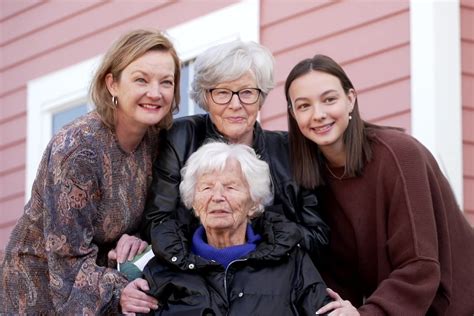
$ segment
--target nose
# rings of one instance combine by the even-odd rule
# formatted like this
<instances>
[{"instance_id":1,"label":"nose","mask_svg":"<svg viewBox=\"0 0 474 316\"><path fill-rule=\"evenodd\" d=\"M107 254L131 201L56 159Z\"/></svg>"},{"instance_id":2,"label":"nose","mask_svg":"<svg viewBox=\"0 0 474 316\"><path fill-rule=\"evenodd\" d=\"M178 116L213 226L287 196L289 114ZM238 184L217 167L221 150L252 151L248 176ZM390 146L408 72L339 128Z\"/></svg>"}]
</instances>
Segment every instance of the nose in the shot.
<instances>
[{"instance_id":1,"label":"nose","mask_svg":"<svg viewBox=\"0 0 474 316\"><path fill-rule=\"evenodd\" d=\"M147 92L147 97L151 98L152 99L157 99L161 97L160 86L160 84L158 83L150 83Z\"/></svg>"},{"instance_id":2,"label":"nose","mask_svg":"<svg viewBox=\"0 0 474 316\"><path fill-rule=\"evenodd\" d=\"M234 93L232 96L230 101L228 107L232 109L239 109L243 106L242 105L239 98L237 93Z\"/></svg>"},{"instance_id":3,"label":"nose","mask_svg":"<svg viewBox=\"0 0 474 316\"><path fill-rule=\"evenodd\" d=\"M213 188L212 191L212 200L216 202L225 200L224 199L224 189L222 184L217 183Z\"/></svg>"},{"instance_id":4,"label":"nose","mask_svg":"<svg viewBox=\"0 0 474 316\"><path fill-rule=\"evenodd\" d=\"M322 106L318 104L314 104L312 108L313 108L313 119L318 121L323 120L326 118L326 114Z\"/></svg>"}]
</instances>

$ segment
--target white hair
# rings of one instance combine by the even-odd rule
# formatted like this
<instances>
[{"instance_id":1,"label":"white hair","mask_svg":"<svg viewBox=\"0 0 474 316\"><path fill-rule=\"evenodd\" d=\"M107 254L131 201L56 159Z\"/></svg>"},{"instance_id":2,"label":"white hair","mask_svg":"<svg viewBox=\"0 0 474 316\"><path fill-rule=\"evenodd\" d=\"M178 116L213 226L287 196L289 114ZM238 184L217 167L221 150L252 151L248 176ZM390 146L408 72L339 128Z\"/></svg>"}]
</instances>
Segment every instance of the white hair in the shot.
<instances>
[{"instance_id":1,"label":"white hair","mask_svg":"<svg viewBox=\"0 0 474 316\"><path fill-rule=\"evenodd\" d=\"M273 56L269 50L261 45L251 41L234 40L230 42L225 43L214 46L208 49L197 57L194 64L194 78L191 87L190 96L196 104L206 111L208 111L208 107L206 101L206 92L220 83L238 79L250 71L255 78L257 87L262 91L260 105L262 105L264 100L275 84L273 75L274 65L274 60Z\"/></svg>"},{"instance_id":2,"label":"white hair","mask_svg":"<svg viewBox=\"0 0 474 316\"><path fill-rule=\"evenodd\" d=\"M191 208L194 200L195 189L198 177L205 173L224 170L229 160L234 160L239 162L243 176L249 187L250 196L253 202L259 204L256 210L252 215L254 217L260 215L265 210L263 206L271 204L273 200L273 196L270 171L267 163L259 159L253 149L247 145L239 144L228 144L221 142L212 142L202 146L190 156L185 165L181 170L182 180L179 187L182 201L187 208Z\"/></svg>"}]
</instances>

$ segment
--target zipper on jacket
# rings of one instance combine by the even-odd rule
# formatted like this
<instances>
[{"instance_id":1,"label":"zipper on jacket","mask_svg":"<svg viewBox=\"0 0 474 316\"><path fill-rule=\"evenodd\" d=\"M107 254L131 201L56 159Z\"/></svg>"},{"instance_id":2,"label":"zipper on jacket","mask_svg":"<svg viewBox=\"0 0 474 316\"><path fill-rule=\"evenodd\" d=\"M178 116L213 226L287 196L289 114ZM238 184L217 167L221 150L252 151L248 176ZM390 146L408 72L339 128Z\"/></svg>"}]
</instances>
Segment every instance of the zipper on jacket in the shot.
<instances>
[{"instance_id":1,"label":"zipper on jacket","mask_svg":"<svg viewBox=\"0 0 474 316\"><path fill-rule=\"evenodd\" d=\"M229 303L229 308L230 306L230 301L229 294L227 290L227 276L229 267L234 263L239 262L244 262L248 260L248 258L243 258L245 259L237 259L230 262L226 268L224 274L224 289L225 295Z\"/></svg>"}]
</instances>

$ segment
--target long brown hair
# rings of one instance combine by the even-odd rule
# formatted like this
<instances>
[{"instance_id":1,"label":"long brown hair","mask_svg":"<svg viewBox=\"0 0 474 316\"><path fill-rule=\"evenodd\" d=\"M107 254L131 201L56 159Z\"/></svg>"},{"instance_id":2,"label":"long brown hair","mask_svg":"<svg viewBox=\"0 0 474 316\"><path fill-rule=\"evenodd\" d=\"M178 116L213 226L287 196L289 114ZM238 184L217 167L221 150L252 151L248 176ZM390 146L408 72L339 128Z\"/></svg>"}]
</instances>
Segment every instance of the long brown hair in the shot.
<instances>
[{"instance_id":1,"label":"long brown hair","mask_svg":"<svg viewBox=\"0 0 474 316\"><path fill-rule=\"evenodd\" d=\"M171 111L157 124L153 127L158 128L170 128L173 120L173 112L179 111L180 93L180 61L176 51L171 41L159 30L148 30L140 29L126 33L117 40L107 52L103 58L102 62L98 68L91 83L90 90L91 98L95 105L96 109L105 125L112 129L115 129L115 107L112 101L112 97L107 88L105 78L110 72L114 78L120 79L122 71L131 63L142 56L149 51L154 50L169 52L173 59L175 68L174 79L175 83L174 88L174 99Z\"/></svg>"},{"instance_id":2,"label":"long brown hair","mask_svg":"<svg viewBox=\"0 0 474 316\"><path fill-rule=\"evenodd\" d=\"M338 78L345 93L348 94L351 89L355 91L354 86L340 65L328 56L322 55L316 55L312 58L304 59L295 66L290 72L285 83L285 94L287 102L287 109L289 133L290 152L292 171L295 180L301 185L308 188L315 188L324 184L324 180L321 174L321 168L325 166L326 161L317 144L308 139L302 134L294 117L293 117L291 100L289 94L289 88L294 80L304 75L313 71L318 71L333 75ZM345 168L347 176L356 176L361 175L364 165L372 156L372 152L368 138L368 128L378 128L378 126L363 121L360 116L357 98L357 94L355 94L355 101L349 124L344 133L343 140L346 147L346 161Z\"/></svg>"}]
</instances>

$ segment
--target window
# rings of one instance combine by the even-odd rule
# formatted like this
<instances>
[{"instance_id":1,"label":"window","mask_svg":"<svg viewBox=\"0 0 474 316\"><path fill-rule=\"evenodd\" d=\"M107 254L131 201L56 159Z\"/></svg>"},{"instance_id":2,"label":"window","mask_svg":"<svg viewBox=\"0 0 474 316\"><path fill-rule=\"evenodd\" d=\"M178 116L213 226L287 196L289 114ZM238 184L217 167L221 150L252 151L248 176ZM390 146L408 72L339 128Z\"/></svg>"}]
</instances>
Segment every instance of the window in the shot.
<instances>
[{"instance_id":1,"label":"window","mask_svg":"<svg viewBox=\"0 0 474 316\"><path fill-rule=\"evenodd\" d=\"M189 92L193 76L193 64L194 60L191 60L183 63L181 70L180 90L181 100L180 105L180 109L178 113L174 115L174 118L190 115L204 113L206 112L202 109L189 98Z\"/></svg>"},{"instance_id":2,"label":"window","mask_svg":"<svg viewBox=\"0 0 474 316\"><path fill-rule=\"evenodd\" d=\"M94 72L100 61L101 55L91 59L31 81L27 85L28 94L27 109L27 150L26 173L26 199L29 199L30 190L43 152L53 134L64 124L93 108L88 102L87 98L88 88ZM188 98L188 93L193 70L192 63L196 56L210 46L239 38L259 42L259 1L251 0L244 0L177 26L166 31L173 42L183 63L183 67L181 83L181 98L180 111L175 117L200 113L204 112ZM244 15L245 23L241 22ZM215 25L221 26L217 29Z\"/></svg>"}]
</instances>

